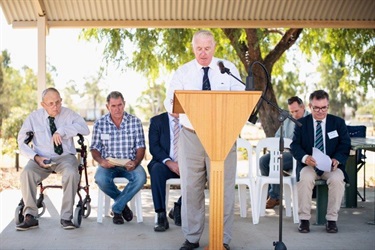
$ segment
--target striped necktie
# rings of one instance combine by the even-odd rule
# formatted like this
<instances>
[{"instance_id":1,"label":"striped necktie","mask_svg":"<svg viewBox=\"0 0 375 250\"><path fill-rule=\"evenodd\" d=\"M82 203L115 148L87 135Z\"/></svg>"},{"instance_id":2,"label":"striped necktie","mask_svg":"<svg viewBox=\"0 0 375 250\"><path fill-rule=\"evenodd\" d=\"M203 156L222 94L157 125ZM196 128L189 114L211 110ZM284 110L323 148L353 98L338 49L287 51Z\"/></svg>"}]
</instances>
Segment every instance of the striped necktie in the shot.
<instances>
[{"instance_id":1,"label":"striped necktie","mask_svg":"<svg viewBox=\"0 0 375 250\"><path fill-rule=\"evenodd\" d=\"M203 67L204 73L203 79L202 90L211 90L210 82L208 77L208 73L209 67Z\"/></svg>"},{"instance_id":2,"label":"striped necktie","mask_svg":"<svg viewBox=\"0 0 375 250\"><path fill-rule=\"evenodd\" d=\"M173 153L174 161L177 162L178 160L178 143L180 127L179 126L179 120L180 119L176 118L172 121L174 121L173 134L174 138L173 139Z\"/></svg>"},{"instance_id":3,"label":"striped necktie","mask_svg":"<svg viewBox=\"0 0 375 250\"><path fill-rule=\"evenodd\" d=\"M57 130L54 120L56 119L53 117L48 116L50 117L48 117L49 121L49 124L50 128L52 137L53 135L56 131ZM55 153L59 154L60 156L63 152L63 149L61 144L59 145L54 144L54 149Z\"/></svg>"},{"instance_id":4,"label":"striped necktie","mask_svg":"<svg viewBox=\"0 0 375 250\"><path fill-rule=\"evenodd\" d=\"M316 133L314 146L320 150L320 151L324 152L323 136L322 133L321 122L323 121L315 121L317 122L316 129Z\"/></svg>"}]
</instances>

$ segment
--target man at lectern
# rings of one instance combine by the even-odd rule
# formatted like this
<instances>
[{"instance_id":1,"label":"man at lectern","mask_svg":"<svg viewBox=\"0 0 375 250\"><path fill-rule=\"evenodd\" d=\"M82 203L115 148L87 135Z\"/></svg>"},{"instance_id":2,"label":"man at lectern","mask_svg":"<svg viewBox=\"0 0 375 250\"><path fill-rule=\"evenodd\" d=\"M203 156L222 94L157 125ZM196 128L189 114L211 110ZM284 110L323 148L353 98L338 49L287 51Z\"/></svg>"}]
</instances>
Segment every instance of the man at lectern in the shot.
<instances>
[{"instance_id":1,"label":"man at lectern","mask_svg":"<svg viewBox=\"0 0 375 250\"><path fill-rule=\"evenodd\" d=\"M210 160L194 130L194 128L185 114L180 114L180 121L182 128L180 134L178 150L181 181L182 201L181 215L182 219L182 230L186 241L180 246L180 250L188 250L198 248L200 239L204 229L205 217L205 197L204 193L206 184L210 177ZM229 74L222 74L218 64L220 61L230 70L231 74L240 79L239 73L234 64L228 61L220 59L214 57L215 47L215 41L212 33L207 30L200 30L195 33L192 40L192 45L195 59L179 67L174 74L168 87L165 105L168 112L172 113L173 98L175 90L226 90L243 91L246 87ZM224 163L224 226L223 245L225 249L230 249L229 244L232 238L232 230L234 219L235 180L236 164L237 160L235 144L233 145Z\"/></svg>"}]
</instances>

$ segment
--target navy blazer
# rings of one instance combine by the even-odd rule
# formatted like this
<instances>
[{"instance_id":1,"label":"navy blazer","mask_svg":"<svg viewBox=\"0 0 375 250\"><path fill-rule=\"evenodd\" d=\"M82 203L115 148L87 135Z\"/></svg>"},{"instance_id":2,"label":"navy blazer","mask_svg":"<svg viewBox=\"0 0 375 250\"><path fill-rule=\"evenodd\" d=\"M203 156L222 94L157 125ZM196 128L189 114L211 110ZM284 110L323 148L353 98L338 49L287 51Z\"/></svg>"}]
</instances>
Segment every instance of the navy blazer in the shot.
<instances>
[{"instance_id":1,"label":"navy blazer","mask_svg":"<svg viewBox=\"0 0 375 250\"><path fill-rule=\"evenodd\" d=\"M170 150L170 132L168 112L161 113L163 114L152 117L150 121L150 125L148 134L149 142L149 148L152 158L148 165L151 166L157 162L162 163L167 158L172 158L169 156Z\"/></svg>"},{"instance_id":2,"label":"navy blazer","mask_svg":"<svg viewBox=\"0 0 375 250\"><path fill-rule=\"evenodd\" d=\"M330 158L334 158L340 162L339 168L343 171L345 178L346 183L349 179L345 170L345 165L349 155L351 144L350 138L347 129L345 122L342 118L332 115L328 114L326 119L325 138L325 149L326 153ZM291 152L293 156L297 161L297 178L298 182L301 169L307 165L302 162L302 158L306 155L312 155L312 149L314 146L314 127L313 118L311 114L298 120L302 125L301 127L295 126L293 141L291 145ZM329 138L328 134L334 131L339 135L333 138Z\"/></svg>"}]
</instances>

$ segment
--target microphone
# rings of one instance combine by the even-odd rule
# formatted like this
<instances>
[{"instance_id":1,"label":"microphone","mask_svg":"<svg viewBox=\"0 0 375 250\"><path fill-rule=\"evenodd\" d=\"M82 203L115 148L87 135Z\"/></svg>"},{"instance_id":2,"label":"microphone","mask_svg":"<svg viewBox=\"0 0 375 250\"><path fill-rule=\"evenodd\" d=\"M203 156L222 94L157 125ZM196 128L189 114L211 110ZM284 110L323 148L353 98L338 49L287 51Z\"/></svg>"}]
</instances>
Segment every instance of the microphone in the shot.
<instances>
[{"instance_id":1,"label":"microphone","mask_svg":"<svg viewBox=\"0 0 375 250\"><path fill-rule=\"evenodd\" d=\"M254 79L253 74L251 69L250 67L249 74L246 78L246 86L245 90L248 91L256 90L255 89L254 82Z\"/></svg>"},{"instance_id":2,"label":"microphone","mask_svg":"<svg viewBox=\"0 0 375 250\"><path fill-rule=\"evenodd\" d=\"M230 74L230 70L223 65L225 64L221 61L218 61L217 65L218 65L222 74L226 73Z\"/></svg>"}]
</instances>

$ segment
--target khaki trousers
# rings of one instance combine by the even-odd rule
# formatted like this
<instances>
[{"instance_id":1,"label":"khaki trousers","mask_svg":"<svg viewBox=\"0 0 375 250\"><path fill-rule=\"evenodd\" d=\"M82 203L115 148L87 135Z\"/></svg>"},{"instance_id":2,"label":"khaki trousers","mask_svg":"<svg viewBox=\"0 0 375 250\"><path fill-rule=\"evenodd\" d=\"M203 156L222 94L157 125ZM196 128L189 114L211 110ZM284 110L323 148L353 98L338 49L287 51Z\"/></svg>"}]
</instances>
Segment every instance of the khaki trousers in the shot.
<instances>
[{"instance_id":1,"label":"khaki trousers","mask_svg":"<svg viewBox=\"0 0 375 250\"><path fill-rule=\"evenodd\" d=\"M180 133L178 149L180 174L181 174L182 208L181 207L182 226L182 230L185 237L189 242L195 243L199 241L203 232L205 221L205 185L208 180L209 182L210 162L209 158L196 134L183 128ZM235 182L236 166L237 159L235 144L231 149L224 163L224 243L229 244L232 238L232 229L234 221ZM219 147L222 145L216 145Z\"/></svg>"},{"instance_id":2,"label":"khaki trousers","mask_svg":"<svg viewBox=\"0 0 375 250\"><path fill-rule=\"evenodd\" d=\"M298 202L299 206L298 211L300 220L310 220L311 216L311 211L312 195L313 189L315 185L315 180L319 179L319 178L327 181L328 189L328 202L327 207L326 220L333 221L338 221L338 213L340 209L341 203L345 190L344 175L340 168L332 172L326 172L320 177L316 173L312 166L305 166L300 173L300 180L297 184L298 194Z\"/></svg>"},{"instance_id":3,"label":"khaki trousers","mask_svg":"<svg viewBox=\"0 0 375 250\"><path fill-rule=\"evenodd\" d=\"M22 197L25 204L23 215L30 214L37 217L38 212L37 203L37 185L49 176L54 171L62 175L62 181L63 197L60 218L66 220L71 220L73 217L73 209L75 196L77 191L80 178L78 170L78 161L74 155L63 155L65 156L56 157L51 160L57 164L49 168L42 168L33 160L29 160L29 161L22 172L20 177Z\"/></svg>"}]
</instances>

